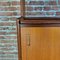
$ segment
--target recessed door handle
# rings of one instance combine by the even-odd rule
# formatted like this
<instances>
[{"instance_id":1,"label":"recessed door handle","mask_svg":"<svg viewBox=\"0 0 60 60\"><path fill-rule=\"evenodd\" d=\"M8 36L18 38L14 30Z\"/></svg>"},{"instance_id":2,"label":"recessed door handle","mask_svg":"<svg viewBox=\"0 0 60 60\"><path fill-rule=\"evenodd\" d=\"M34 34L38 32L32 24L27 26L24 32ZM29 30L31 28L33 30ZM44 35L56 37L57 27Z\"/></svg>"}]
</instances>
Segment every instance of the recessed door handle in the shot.
<instances>
[{"instance_id":1,"label":"recessed door handle","mask_svg":"<svg viewBox=\"0 0 60 60\"><path fill-rule=\"evenodd\" d=\"M27 46L30 46L30 37L31 39L30 34L28 34L26 35L27 39Z\"/></svg>"}]
</instances>

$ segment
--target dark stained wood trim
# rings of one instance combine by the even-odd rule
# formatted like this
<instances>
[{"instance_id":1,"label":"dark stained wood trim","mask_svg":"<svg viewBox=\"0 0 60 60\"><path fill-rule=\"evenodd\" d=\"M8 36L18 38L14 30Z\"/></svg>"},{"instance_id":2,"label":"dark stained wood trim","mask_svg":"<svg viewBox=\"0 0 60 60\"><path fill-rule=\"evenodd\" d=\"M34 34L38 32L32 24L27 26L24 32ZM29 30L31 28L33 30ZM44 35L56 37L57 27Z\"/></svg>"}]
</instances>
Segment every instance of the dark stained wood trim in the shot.
<instances>
[{"instance_id":1,"label":"dark stained wood trim","mask_svg":"<svg viewBox=\"0 0 60 60\"><path fill-rule=\"evenodd\" d=\"M50 26L53 27L54 26L54 27L59 27L60 26L60 18L59 19L57 18L56 19L54 18L54 19L53 18L50 18L50 19L49 18L43 18L43 19L40 19L40 18L39 19L35 19L35 18L30 20L29 19L25 19L21 17L19 20L19 23L21 27L25 27L25 26L28 27L29 26L30 27L30 26L33 26L33 27L48 27L49 26L50 27ZM35 20L34 20L35 19Z\"/></svg>"},{"instance_id":2,"label":"dark stained wood trim","mask_svg":"<svg viewBox=\"0 0 60 60\"><path fill-rule=\"evenodd\" d=\"M17 39L18 51L18 60L22 60L22 54L21 43L21 29L19 25L19 20L16 21L17 31Z\"/></svg>"},{"instance_id":3,"label":"dark stained wood trim","mask_svg":"<svg viewBox=\"0 0 60 60\"><path fill-rule=\"evenodd\" d=\"M19 25L22 27L60 27L60 23L47 23L35 24L30 24L26 23L25 25L24 23Z\"/></svg>"},{"instance_id":4,"label":"dark stained wood trim","mask_svg":"<svg viewBox=\"0 0 60 60\"><path fill-rule=\"evenodd\" d=\"M60 17L25 17L24 20L60 20Z\"/></svg>"},{"instance_id":5,"label":"dark stained wood trim","mask_svg":"<svg viewBox=\"0 0 60 60\"><path fill-rule=\"evenodd\" d=\"M26 17L22 16L16 19L20 19L23 18L25 20L60 20L60 17Z\"/></svg>"},{"instance_id":6,"label":"dark stained wood trim","mask_svg":"<svg viewBox=\"0 0 60 60\"><path fill-rule=\"evenodd\" d=\"M25 0L20 0L20 6L21 14L20 15L24 17L25 15Z\"/></svg>"},{"instance_id":7,"label":"dark stained wood trim","mask_svg":"<svg viewBox=\"0 0 60 60\"><path fill-rule=\"evenodd\" d=\"M23 23L26 24L26 23L31 24L35 24L46 23L60 23L60 20L23 20L23 19L19 21L22 25Z\"/></svg>"}]
</instances>

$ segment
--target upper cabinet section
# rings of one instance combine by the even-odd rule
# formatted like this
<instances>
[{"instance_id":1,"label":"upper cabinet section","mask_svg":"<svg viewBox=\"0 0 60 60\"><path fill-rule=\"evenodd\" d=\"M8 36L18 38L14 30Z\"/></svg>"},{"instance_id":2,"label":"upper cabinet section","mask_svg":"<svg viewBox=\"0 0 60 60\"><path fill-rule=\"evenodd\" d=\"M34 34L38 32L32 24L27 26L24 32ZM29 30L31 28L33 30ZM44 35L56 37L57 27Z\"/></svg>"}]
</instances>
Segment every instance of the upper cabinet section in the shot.
<instances>
[{"instance_id":1,"label":"upper cabinet section","mask_svg":"<svg viewBox=\"0 0 60 60\"><path fill-rule=\"evenodd\" d=\"M25 11L24 9L25 13L25 17L58 17L59 19L60 15L60 0L25 0Z\"/></svg>"}]
</instances>

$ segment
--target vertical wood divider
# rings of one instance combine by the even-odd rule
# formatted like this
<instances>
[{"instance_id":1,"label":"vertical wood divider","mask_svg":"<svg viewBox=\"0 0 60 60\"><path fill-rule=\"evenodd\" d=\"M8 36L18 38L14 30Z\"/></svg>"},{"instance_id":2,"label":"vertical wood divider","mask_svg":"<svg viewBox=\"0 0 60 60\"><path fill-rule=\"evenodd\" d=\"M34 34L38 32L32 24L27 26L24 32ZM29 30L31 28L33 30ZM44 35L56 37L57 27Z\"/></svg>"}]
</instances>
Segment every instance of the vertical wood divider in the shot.
<instances>
[{"instance_id":1,"label":"vertical wood divider","mask_svg":"<svg viewBox=\"0 0 60 60\"><path fill-rule=\"evenodd\" d=\"M25 17L25 0L20 0L20 5L21 3L20 7L21 5L21 17Z\"/></svg>"},{"instance_id":2,"label":"vertical wood divider","mask_svg":"<svg viewBox=\"0 0 60 60\"><path fill-rule=\"evenodd\" d=\"M21 30L19 26L19 18L16 22L17 28L17 39L18 51L18 60L22 60L21 49L21 37L20 34L21 36L21 31L19 30Z\"/></svg>"}]
</instances>

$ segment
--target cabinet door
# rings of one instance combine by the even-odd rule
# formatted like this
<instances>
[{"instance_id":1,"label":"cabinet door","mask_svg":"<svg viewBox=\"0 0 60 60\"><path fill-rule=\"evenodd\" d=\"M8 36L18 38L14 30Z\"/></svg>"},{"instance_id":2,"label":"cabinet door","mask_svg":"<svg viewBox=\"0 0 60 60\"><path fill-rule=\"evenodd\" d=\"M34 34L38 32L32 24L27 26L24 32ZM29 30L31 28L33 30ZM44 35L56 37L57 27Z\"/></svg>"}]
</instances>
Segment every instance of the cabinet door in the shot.
<instances>
[{"instance_id":1,"label":"cabinet door","mask_svg":"<svg viewBox=\"0 0 60 60\"><path fill-rule=\"evenodd\" d=\"M21 39L22 53L22 60L60 60L60 27L22 27L21 30Z\"/></svg>"}]
</instances>

